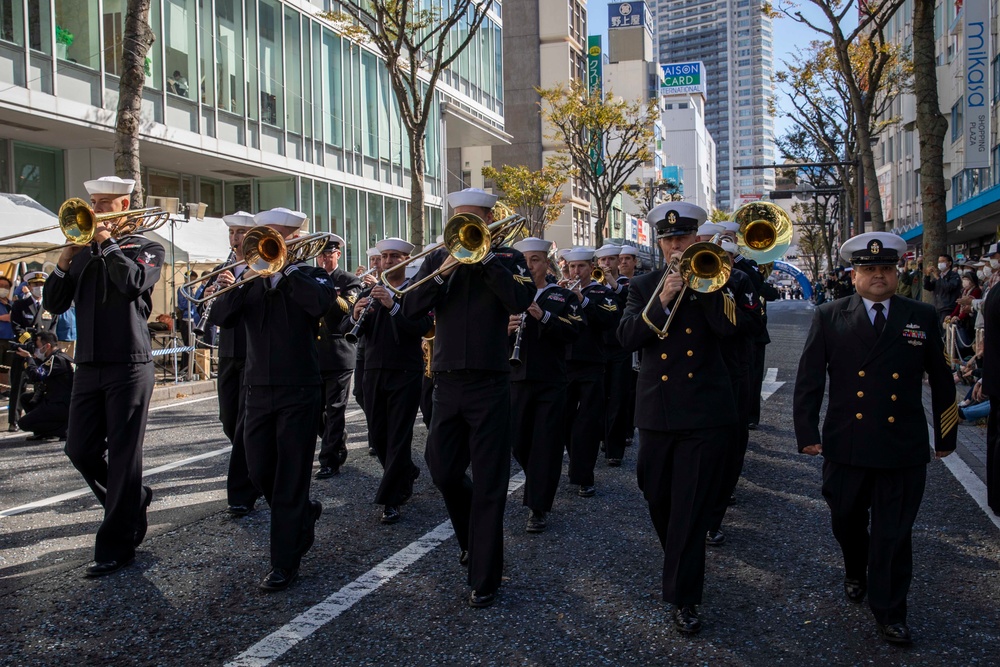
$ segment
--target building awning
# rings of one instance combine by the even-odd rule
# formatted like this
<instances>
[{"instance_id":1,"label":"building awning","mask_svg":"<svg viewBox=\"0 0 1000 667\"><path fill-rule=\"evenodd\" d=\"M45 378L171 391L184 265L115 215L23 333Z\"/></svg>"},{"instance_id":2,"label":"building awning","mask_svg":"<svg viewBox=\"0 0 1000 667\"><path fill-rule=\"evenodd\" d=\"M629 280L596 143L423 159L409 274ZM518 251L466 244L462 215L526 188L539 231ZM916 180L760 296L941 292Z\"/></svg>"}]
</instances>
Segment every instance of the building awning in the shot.
<instances>
[{"instance_id":1,"label":"building awning","mask_svg":"<svg viewBox=\"0 0 1000 667\"><path fill-rule=\"evenodd\" d=\"M228 231L228 227L221 218L207 217L203 219L193 219L186 221L182 218L172 218L169 225L165 225L155 232L148 232L146 236L161 243L165 249L165 263L220 263L228 257L230 251ZM171 237L173 241L173 256L171 252Z\"/></svg>"},{"instance_id":2,"label":"building awning","mask_svg":"<svg viewBox=\"0 0 1000 667\"><path fill-rule=\"evenodd\" d=\"M488 123L450 102L443 102L442 107L442 117L445 121L447 144L449 148L455 148L479 146L508 145L512 142L513 137L502 130Z\"/></svg>"}]
</instances>

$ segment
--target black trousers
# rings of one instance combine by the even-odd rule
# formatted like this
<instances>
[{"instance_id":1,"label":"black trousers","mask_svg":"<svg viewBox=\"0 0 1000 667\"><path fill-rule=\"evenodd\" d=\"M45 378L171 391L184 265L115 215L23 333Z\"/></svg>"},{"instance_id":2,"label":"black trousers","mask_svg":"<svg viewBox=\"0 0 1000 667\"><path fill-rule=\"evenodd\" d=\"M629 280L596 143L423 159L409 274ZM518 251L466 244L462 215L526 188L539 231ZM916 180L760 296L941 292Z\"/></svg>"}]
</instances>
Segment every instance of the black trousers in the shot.
<instances>
[{"instance_id":1,"label":"black trousers","mask_svg":"<svg viewBox=\"0 0 1000 667\"><path fill-rule=\"evenodd\" d=\"M429 429L431 421L431 417L433 409L433 396L434 382L432 378L424 374L422 378L420 406L420 411L424 425Z\"/></svg>"},{"instance_id":2,"label":"black trousers","mask_svg":"<svg viewBox=\"0 0 1000 667\"><path fill-rule=\"evenodd\" d=\"M315 425L322 409L322 390L320 386L252 386L246 388L246 412L244 422L244 439L250 477L257 489L261 490L271 509L270 546L272 567L291 569L297 568L305 551L313 526L309 497L312 463L315 450Z\"/></svg>"},{"instance_id":3,"label":"black trousers","mask_svg":"<svg viewBox=\"0 0 1000 667\"><path fill-rule=\"evenodd\" d=\"M134 537L141 511L142 489L142 448L154 378L153 363L135 363L79 364L76 370L70 403L65 452L104 507L105 515L96 537L95 560L99 562L130 560L135 554Z\"/></svg>"},{"instance_id":4,"label":"black trousers","mask_svg":"<svg viewBox=\"0 0 1000 667\"><path fill-rule=\"evenodd\" d=\"M709 526L711 509L722 485L725 450L734 436L732 426L707 429L665 432L640 429L640 445L637 463L638 486L647 502L652 521L664 551L662 582L663 601L679 606L701 604L705 573L705 536Z\"/></svg>"},{"instance_id":5,"label":"black trousers","mask_svg":"<svg viewBox=\"0 0 1000 667\"><path fill-rule=\"evenodd\" d=\"M353 369L334 371L323 372L323 411L318 420L321 445L318 459L321 467L331 467L337 469L346 461L347 453L346 413L351 379L353 374Z\"/></svg>"},{"instance_id":6,"label":"black trousers","mask_svg":"<svg viewBox=\"0 0 1000 667\"><path fill-rule=\"evenodd\" d=\"M633 438L635 433L635 419L636 393L638 377L638 371L633 369L632 357L630 354L628 365L628 377L626 387L626 391L627 397L626 406L627 439Z\"/></svg>"},{"instance_id":7,"label":"black trousers","mask_svg":"<svg viewBox=\"0 0 1000 667\"><path fill-rule=\"evenodd\" d=\"M355 367L353 373L352 393L358 406L367 414L365 403L364 382L365 364L364 355L359 355L356 359Z\"/></svg>"},{"instance_id":8,"label":"black trousers","mask_svg":"<svg viewBox=\"0 0 1000 667\"><path fill-rule=\"evenodd\" d=\"M227 503L232 506L240 505L252 507L261 494L251 481L247 465L244 438L245 396L246 389L243 385L245 362L244 358L220 357L218 363L219 370L217 380L219 400L219 417L225 434L232 444L232 448L227 477Z\"/></svg>"},{"instance_id":9,"label":"black trousers","mask_svg":"<svg viewBox=\"0 0 1000 667\"><path fill-rule=\"evenodd\" d=\"M434 484L441 491L460 546L469 552L468 584L481 594L495 591L500 587L503 568L503 519L510 475L510 384L508 374L473 371L435 373L432 416L425 456ZM466 472L471 467L472 479Z\"/></svg>"},{"instance_id":10,"label":"black trousers","mask_svg":"<svg viewBox=\"0 0 1000 667\"><path fill-rule=\"evenodd\" d=\"M524 470L526 478L524 489L523 505L537 512L549 512L552 508L562 470L564 443L562 428L565 420L566 382L534 382L525 381L511 383L511 427L514 457Z\"/></svg>"},{"instance_id":11,"label":"black trousers","mask_svg":"<svg viewBox=\"0 0 1000 667\"><path fill-rule=\"evenodd\" d=\"M565 420L562 433L569 434L568 450L570 459L569 466L569 480L571 484L586 485L594 485L594 470L599 451L599 445L604 432L605 416L604 393L604 364L575 364L571 362L568 368L568 384L566 392Z\"/></svg>"},{"instance_id":12,"label":"black trousers","mask_svg":"<svg viewBox=\"0 0 1000 667\"><path fill-rule=\"evenodd\" d=\"M907 611L906 599L912 576L912 528L921 502L926 480L926 465L885 469L854 467L825 460L823 467L823 494L831 511L832 530L843 552L846 577L868 582L869 605L877 622L884 624L905 622ZM869 535L869 512L871 528Z\"/></svg>"},{"instance_id":13,"label":"black trousers","mask_svg":"<svg viewBox=\"0 0 1000 667\"><path fill-rule=\"evenodd\" d=\"M991 409L988 417L987 434L987 459L986 463L987 483L987 493L988 503L994 514L1000 516L1000 398L991 401Z\"/></svg>"},{"instance_id":14,"label":"black trousers","mask_svg":"<svg viewBox=\"0 0 1000 667\"><path fill-rule=\"evenodd\" d=\"M623 459L625 450L625 439L632 436L633 422L628 408L629 400L628 385L632 379L631 354L626 355L622 352L621 356L606 363L604 376L606 413L604 439L606 459ZM634 409L634 383L631 396Z\"/></svg>"},{"instance_id":15,"label":"black trousers","mask_svg":"<svg viewBox=\"0 0 1000 667\"><path fill-rule=\"evenodd\" d=\"M412 442L414 423L420 402L422 370L369 369L364 374L364 396L369 409L367 414L369 441L383 467L383 474L375 498L375 503L382 505L400 505L412 495L413 482L419 470L412 460Z\"/></svg>"},{"instance_id":16,"label":"black trousers","mask_svg":"<svg viewBox=\"0 0 1000 667\"><path fill-rule=\"evenodd\" d=\"M750 396L749 423L759 424L761 412L761 392L765 369L766 343L760 343L754 342L753 349L750 384Z\"/></svg>"},{"instance_id":17,"label":"black trousers","mask_svg":"<svg viewBox=\"0 0 1000 667\"><path fill-rule=\"evenodd\" d=\"M57 437L64 438L67 432L68 416L68 406L63 404L55 405L43 400L39 405L32 407L20 418L19 425L23 431L31 431L35 436L48 437Z\"/></svg>"},{"instance_id":18,"label":"black trousers","mask_svg":"<svg viewBox=\"0 0 1000 667\"><path fill-rule=\"evenodd\" d=\"M711 514L710 530L715 531L720 530L729 505L729 499L735 490L742 473L749 439L749 409L750 381L749 368L734 374L732 386L737 410L738 421L726 453L722 484Z\"/></svg>"},{"instance_id":19,"label":"black trousers","mask_svg":"<svg viewBox=\"0 0 1000 667\"><path fill-rule=\"evenodd\" d=\"M10 360L10 394L8 410L8 424L17 424L22 411L20 403L25 383L25 378L24 367L25 359L13 352L8 355Z\"/></svg>"}]
</instances>

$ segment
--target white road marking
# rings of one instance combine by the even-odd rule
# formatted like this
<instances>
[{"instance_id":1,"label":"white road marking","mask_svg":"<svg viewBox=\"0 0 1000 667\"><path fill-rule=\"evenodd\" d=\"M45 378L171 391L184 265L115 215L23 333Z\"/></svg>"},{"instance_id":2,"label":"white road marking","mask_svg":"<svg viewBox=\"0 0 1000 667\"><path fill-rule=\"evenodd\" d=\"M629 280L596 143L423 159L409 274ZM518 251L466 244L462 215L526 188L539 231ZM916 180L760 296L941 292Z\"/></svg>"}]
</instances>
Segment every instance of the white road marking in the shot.
<instances>
[{"instance_id":1,"label":"white road marking","mask_svg":"<svg viewBox=\"0 0 1000 667\"><path fill-rule=\"evenodd\" d=\"M362 599L401 573L407 568L455 534L450 521L445 521L418 539L375 566L356 580L348 584L321 602L303 612L286 624L228 662L225 667L266 667L325 625L338 617ZM510 479L508 496L525 483L524 473L520 472Z\"/></svg>"},{"instance_id":2,"label":"white road marking","mask_svg":"<svg viewBox=\"0 0 1000 667\"><path fill-rule=\"evenodd\" d=\"M957 452L954 452L941 460L948 469L967 492L972 499L982 510L987 518L1000 530L1000 518L994 514L988 504L986 485L961 457ZM932 423L928 423L928 430L931 444L934 442L934 432ZM931 447L933 452L933 443Z\"/></svg>"},{"instance_id":3,"label":"white road marking","mask_svg":"<svg viewBox=\"0 0 1000 667\"><path fill-rule=\"evenodd\" d=\"M768 368L762 383L761 394L761 400L765 401L786 383L784 381L780 382L777 381L778 368Z\"/></svg>"}]
</instances>

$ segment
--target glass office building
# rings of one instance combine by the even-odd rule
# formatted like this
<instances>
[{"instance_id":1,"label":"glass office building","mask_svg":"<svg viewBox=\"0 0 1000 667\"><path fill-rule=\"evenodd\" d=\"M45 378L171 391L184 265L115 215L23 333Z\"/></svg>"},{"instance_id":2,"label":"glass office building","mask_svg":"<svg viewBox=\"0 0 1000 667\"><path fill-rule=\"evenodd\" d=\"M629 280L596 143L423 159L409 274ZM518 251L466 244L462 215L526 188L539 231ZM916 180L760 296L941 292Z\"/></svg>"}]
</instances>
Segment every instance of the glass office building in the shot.
<instances>
[{"instance_id":1,"label":"glass office building","mask_svg":"<svg viewBox=\"0 0 1000 667\"><path fill-rule=\"evenodd\" d=\"M330 0L152 0L150 22L155 38L146 61L141 152L147 196L177 197L181 202L203 202L213 218L241 209L255 211L281 205L309 213L315 229L336 231L349 241L348 266L355 266L373 241L388 235L407 235L410 191L407 138L381 56L342 37L320 14L340 7ZM83 195L83 180L114 172L112 152L120 73L126 0L0 0L0 191L29 194L54 211L65 197ZM477 36L440 80L426 137L427 234L431 239L441 228L447 149L468 142L481 146L503 135L503 70L501 4L496 2Z\"/></svg>"}]
</instances>

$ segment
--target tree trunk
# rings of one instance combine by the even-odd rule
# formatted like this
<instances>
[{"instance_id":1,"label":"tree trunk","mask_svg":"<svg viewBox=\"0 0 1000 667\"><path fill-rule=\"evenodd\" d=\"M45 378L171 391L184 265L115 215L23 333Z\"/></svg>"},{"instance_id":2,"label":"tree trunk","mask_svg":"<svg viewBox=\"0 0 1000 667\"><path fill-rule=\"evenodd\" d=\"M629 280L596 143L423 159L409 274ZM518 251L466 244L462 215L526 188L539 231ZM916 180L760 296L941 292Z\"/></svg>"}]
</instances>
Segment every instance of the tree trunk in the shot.
<instances>
[{"instance_id":1,"label":"tree trunk","mask_svg":"<svg viewBox=\"0 0 1000 667\"><path fill-rule=\"evenodd\" d=\"M859 176L863 178L872 221L872 231L885 231L885 224L879 192L874 157L871 147L871 136L869 129L871 120L870 115L863 112L857 115L858 125L857 129L858 153L861 158L861 168ZM863 233L865 222L861 218L856 225L855 234Z\"/></svg>"},{"instance_id":2,"label":"tree trunk","mask_svg":"<svg viewBox=\"0 0 1000 667\"><path fill-rule=\"evenodd\" d=\"M595 226L595 248L600 248L604 243L604 232L605 228L608 224L607 218L609 207L605 207L601 202L597 202L597 223ZM610 234L610 228L608 230Z\"/></svg>"},{"instance_id":3,"label":"tree trunk","mask_svg":"<svg viewBox=\"0 0 1000 667\"><path fill-rule=\"evenodd\" d=\"M920 160L920 176L923 229L923 251L925 267L935 264L937 256L946 251L947 219L945 185L943 166L943 147L948 124L940 109L937 86L934 35L934 0L915 0L913 23L913 73Z\"/></svg>"},{"instance_id":4,"label":"tree trunk","mask_svg":"<svg viewBox=\"0 0 1000 667\"><path fill-rule=\"evenodd\" d=\"M424 181L426 165L426 148L424 144L424 138L423 127L418 132L414 132L415 136L410 135L411 167L410 231L410 242L414 244L416 252L422 250L424 245L424 208L425 200ZM445 212L447 209L447 203L445 203Z\"/></svg>"},{"instance_id":5,"label":"tree trunk","mask_svg":"<svg viewBox=\"0 0 1000 667\"><path fill-rule=\"evenodd\" d=\"M141 125L141 105L145 76L145 63L148 51L154 40L154 35L149 25L150 0L128 0L124 26L122 62L122 74L120 78L114 152L116 175L122 178L133 179L136 184L130 202L132 208L142 208L144 197L141 175L141 165L139 153L139 137Z\"/></svg>"}]
</instances>

